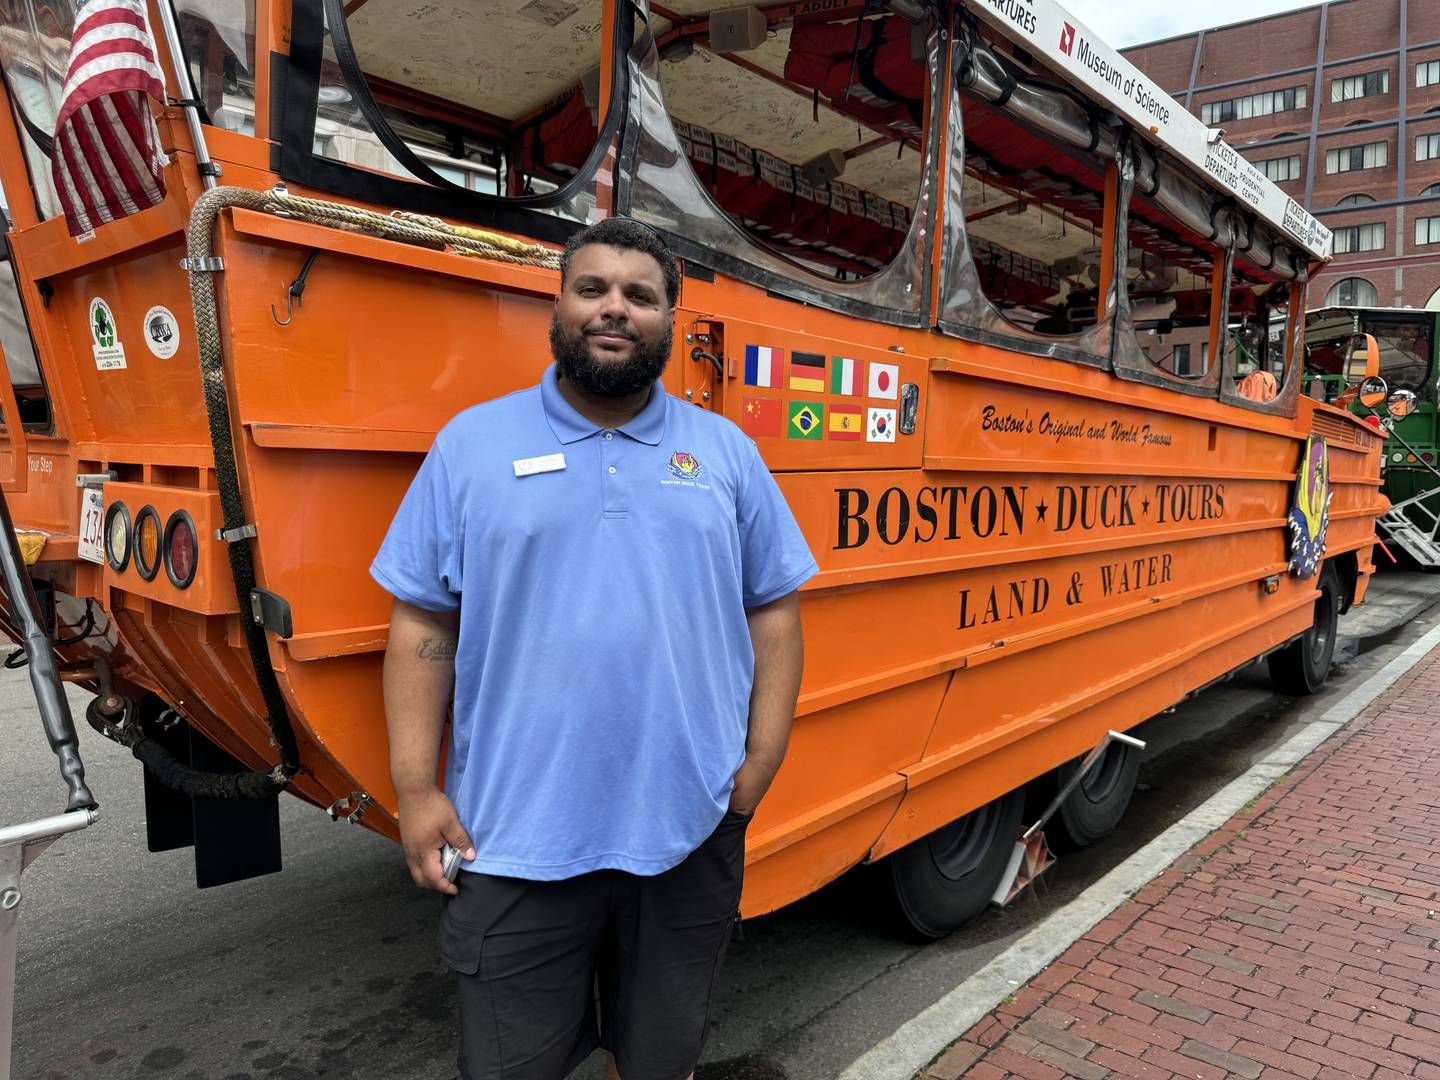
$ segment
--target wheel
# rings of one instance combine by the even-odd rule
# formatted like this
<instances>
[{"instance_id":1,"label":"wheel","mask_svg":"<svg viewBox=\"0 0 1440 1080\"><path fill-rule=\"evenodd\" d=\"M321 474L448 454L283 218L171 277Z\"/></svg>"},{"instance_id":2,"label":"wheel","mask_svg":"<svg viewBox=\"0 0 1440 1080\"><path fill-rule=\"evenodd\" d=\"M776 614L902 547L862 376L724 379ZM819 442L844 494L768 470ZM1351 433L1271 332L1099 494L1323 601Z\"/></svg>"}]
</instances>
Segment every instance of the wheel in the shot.
<instances>
[{"instance_id":1,"label":"wheel","mask_svg":"<svg viewBox=\"0 0 1440 1080\"><path fill-rule=\"evenodd\" d=\"M1056 851L1075 851L1094 843L1111 834L1119 825L1134 793L1140 765L1141 750L1122 742L1111 742L1101 758L1063 803L1047 824L1047 839ZM1078 758L1061 766L1054 772L1050 798L1070 782L1084 758Z\"/></svg>"},{"instance_id":2,"label":"wheel","mask_svg":"<svg viewBox=\"0 0 1440 1080\"><path fill-rule=\"evenodd\" d=\"M1272 684L1279 692L1292 696L1303 696L1316 693L1323 685L1330 672L1336 643L1341 587L1338 573L1328 562L1322 569L1319 582L1320 597L1316 601L1312 625L1299 639L1269 655L1268 664Z\"/></svg>"},{"instance_id":3,"label":"wheel","mask_svg":"<svg viewBox=\"0 0 1440 1080\"><path fill-rule=\"evenodd\" d=\"M938 939L966 924L985 911L1006 870L1019 835L1025 803L1023 787L993 801L896 852L889 860L895 899L904 922L921 938Z\"/></svg>"}]
</instances>

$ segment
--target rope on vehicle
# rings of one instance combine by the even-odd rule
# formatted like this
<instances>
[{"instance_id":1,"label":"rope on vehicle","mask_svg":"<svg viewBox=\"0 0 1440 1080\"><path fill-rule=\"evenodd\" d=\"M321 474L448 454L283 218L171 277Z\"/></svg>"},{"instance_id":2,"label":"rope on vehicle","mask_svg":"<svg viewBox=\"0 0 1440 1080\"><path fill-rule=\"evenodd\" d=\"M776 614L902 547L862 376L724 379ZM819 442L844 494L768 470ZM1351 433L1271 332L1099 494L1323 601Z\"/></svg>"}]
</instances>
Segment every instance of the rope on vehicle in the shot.
<instances>
[{"instance_id":1,"label":"rope on vehicle","mask_svg":"<svg viewBox=\"0 0 1440 1080\"><path fill-rule=\"evenodd\" d=\"M280 763L245 774L243 782L227 781L227 794L252 797L285 788L302 768L291 718L272 663L263 626L247 616L256 584L251 535L245 531L247 520L238 473L215 294L214 273L222 264L212 258L215 226L223 209L241 208L462 255L552 270L559 269L560 252L486 231L450 225L441 219L398 211L390 214L291 194L282 187L266 191L224 185L204 192L192 208L187 237L187 261L200 362L200 369L225 533L237 538L226 545L248 651L265 709L267 723ZM146 761L163 778L184 788L195 788L197 776L183 776L159 761Z\"/></svg>"},{"instance_id":2,"label":"rope on vehicle","mask_svg":"<svg viewBox=\"0 0 1440 1080\"><path fill-rule=\"evenodd\" d=\"M400 211L384 214L353 206L300 196L278 189L262 192L231 188L261 198L258 210L349 231L356 230L373 235L438 250L447 249L457 254L547 269L558 270L561 253L541 245L526 243L500 234L463 226L455 226L435 217Z\"/></svg>"},{"instance_id":3,"label":"rope on vehicle","mask_svg":"<svg viewBox=\"0 0 1440 1080\"><path fill-rule=\"evenodd\" d=\"M199 355L203 395L208 421L225 530L238 529L247 522L239 480L224 370L213 272L202 268L210 264L215 226L222 209L235 206L269 213L272 196L245 188L222 186L208 190L194 203L187 236L187 260ZM277 766L252 772L256 786L279 792L301 768L291 719L271 661L263 628L250 617L252 591L256 585L251 539L243 538L226 545L248 651L266 712L266 720L280 759Z\"/></svg>"}]
</instances>

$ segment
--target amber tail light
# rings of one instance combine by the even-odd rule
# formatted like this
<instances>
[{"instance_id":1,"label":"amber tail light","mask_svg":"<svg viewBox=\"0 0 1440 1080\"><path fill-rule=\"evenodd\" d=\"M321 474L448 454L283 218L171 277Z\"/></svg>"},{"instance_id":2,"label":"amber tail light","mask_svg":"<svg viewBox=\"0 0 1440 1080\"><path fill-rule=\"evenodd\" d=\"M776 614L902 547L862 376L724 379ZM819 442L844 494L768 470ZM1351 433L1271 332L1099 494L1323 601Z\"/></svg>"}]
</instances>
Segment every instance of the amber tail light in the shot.
<instances>
[{"instance_id":1,"label":"amber tail light","mask_svg":"<svg viewBox=\"0 0 1440 1080\"><path fill-rule=\"evenodd\" d=\"M145 505L136 516L133 531L134 559L136 570L145 581L152 581L159 571L161 560L161 526L159 517L153 506Z\"/></svg>"}]
</instances>

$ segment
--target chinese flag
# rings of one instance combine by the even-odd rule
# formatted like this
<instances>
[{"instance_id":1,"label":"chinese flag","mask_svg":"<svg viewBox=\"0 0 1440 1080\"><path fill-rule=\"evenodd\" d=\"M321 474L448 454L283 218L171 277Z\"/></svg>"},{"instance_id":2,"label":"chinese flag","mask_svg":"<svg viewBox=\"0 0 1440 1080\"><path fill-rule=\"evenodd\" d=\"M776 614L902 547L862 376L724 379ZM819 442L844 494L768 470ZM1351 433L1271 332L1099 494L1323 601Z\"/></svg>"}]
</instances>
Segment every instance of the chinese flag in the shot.
<instances>
[{"instance_id":1,"label":"chinese flag","mask_svg":"<svg viewBox=\"0 0 1440 1080\"><path fill-rule=\"evenodd\" d=\"M743 402L742 430L753 438L782 438L784 426L784 404L780 399L757 398L746 397Z\"/></svg>"}]
</instances>

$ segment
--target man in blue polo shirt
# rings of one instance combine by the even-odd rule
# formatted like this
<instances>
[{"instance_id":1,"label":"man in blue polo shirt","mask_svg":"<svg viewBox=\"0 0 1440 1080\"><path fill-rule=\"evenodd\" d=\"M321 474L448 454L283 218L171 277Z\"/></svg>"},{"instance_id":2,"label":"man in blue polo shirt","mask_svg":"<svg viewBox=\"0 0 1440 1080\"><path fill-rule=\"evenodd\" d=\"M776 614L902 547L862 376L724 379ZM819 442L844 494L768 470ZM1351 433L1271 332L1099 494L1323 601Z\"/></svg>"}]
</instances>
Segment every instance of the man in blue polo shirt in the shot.
<instances>
[{"instance_id":1,"label":"man in blue polo shirt","mask_svg":"<svg viewBox=\"0 0 1440 1080\"><path fill-rule=\"evenodd\" d=\"M781 764L798 691L803 653L796 589L818 569L756 446L729 421L668 396L659 381L670 354L679 278L674 259L654 231L627 219L608 219L577 234L566 247L550 339L554 361L539 386L470 408L445 425L404 499L371 572L395 600L383 677L392 767L405 857L416 883L448 894L441 920L441 955L457 975L462 1017L462 1080L560 1080L599 1045L611 1051L610 1075L629 1080L685 1080L699 1058L713 982L740 900L745 826ZM465 859L454 886L442 875L439 850L448 841ZM443 791L436 784L441 739L453 697L453 717Z\"/></svg>"}]
</instances>

